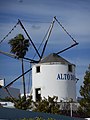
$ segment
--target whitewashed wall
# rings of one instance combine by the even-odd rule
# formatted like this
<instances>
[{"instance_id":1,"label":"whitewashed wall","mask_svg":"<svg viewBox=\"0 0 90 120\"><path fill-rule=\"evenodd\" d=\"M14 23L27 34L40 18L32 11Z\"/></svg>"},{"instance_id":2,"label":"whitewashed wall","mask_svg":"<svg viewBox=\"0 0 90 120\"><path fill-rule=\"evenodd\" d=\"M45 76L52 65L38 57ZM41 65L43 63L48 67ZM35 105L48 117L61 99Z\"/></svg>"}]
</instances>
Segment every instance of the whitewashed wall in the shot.
<instances>
[{"instance_id":1,"label":"whitewashed wall","mask_svg":"<svg viewBox=\"0 0 90 120\"><path fill-rule=\"evenodd\" d=\"M41 88L41 95L42 99L44 97L48 98L46 97L50 96L58 96L59 100L64 99L68 99L72 98L75 102L76 98L76 88L75 73L75 66L73 65L72 64L73 68L73 72L68 72L68 65L66 64L62 64L58 63L48 64L50 63L46 64L45 63L43 64L37 64L33 66L32 71L32 82L33 96L33 100L35 100L35 89L37 88ZM38 73L36 73L36 66L40 66L40 72ZM74 77L71 77L72 76Z\"/></svg>"}]
</instances>

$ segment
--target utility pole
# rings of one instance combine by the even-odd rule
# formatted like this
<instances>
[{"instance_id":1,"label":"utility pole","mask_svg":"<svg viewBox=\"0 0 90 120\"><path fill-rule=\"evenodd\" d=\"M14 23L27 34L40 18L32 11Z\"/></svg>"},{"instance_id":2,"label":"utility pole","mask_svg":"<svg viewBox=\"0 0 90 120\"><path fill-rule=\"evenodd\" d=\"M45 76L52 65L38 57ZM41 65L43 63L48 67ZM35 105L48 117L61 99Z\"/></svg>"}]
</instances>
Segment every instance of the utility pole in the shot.
<instances>
[{"instance_id":1,"label":"utility pole","mask_svg":"<svg viewBox=\"0 0 90 120\"><path fill-rule=\"evenodd\" d=\"M72 118L73 114L72 103L70 103L70 115Z\"/></svg>"}]
</instances>

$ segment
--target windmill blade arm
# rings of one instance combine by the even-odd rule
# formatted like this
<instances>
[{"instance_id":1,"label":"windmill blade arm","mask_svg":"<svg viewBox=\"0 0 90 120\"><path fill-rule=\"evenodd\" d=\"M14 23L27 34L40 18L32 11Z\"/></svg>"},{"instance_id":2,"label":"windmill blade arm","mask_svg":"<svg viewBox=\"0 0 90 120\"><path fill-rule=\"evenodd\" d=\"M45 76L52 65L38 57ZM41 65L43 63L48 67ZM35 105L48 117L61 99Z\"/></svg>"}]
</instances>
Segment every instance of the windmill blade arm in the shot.
<instances>
[{"instance_id":1,"label":"windmill blade arm","mask_svg":"<svg viewBox=\"0 0 90 120\"><path fill-rule=\"evenodd\" d=\"M26 72L19 76L7 85L4 87L6 88L10 86L16 81L24 75L28 73L28 72L32 70L32 68L30 68L30 69L26 71Z\"/></svg>"},{"instance_id":2,"label":"windmill blade arm","mask_svg":"<svg viewBox=\"0 0 90 120\"><path fill-rule=\"evenodd\" d=\"M16 55L6 52L0 50L0 53L7 56L12 58L19 59L19 60L23 58L20 58ZM23 59L31 61L33 63L38 63L38 61L28 58L24 57Z\"/></svg>"},{"instance_id":3,"label":"windmill blade arm","mask_svg":"<svg viewBox=\"0 0 90 120\"><path fill-rule=\"evenodd\" d=\"M57 54L59 54L75 46L79 44L80 43L76 43L72 45L56 53Z\"/></svg>"},{"instance_id":4,"label":"windmill blade arm","mask_svg":"<svg viewBox=\"0 0 90 120\"><path fill-rule=\"evenodd\" d=\"M43 50L41 54L41 58L42 58L46 48L48 41L52 31L55 21L54 17L53 20L49 28L49 32L48 30L46 41L45 44L43 48Z\"/></svg>"},{"instance_id":5,"label":"windmill blade arm","mask_svg":"<svg viewBox=\"0 0 90 120\"><path fill-rule=\"evenodd\" d=\"M56 15L54 18L60 26L64 31L65 33L66 31L66 34L75 42L73 43L78 43L76 41L65 28L58 20L56 17Z\"/></svg>"},{"instance_id":6,"label":"windmill blade arm","mask_svg":"<svg viewBox=\"0 0 90 120\"><path fill-rule=\"evenodd\" d=\"M36 61L36 60L24 57L23 59L31 61L33 63L38 63L40 61Z\"/></svg>"},{"instance_id":7,"label":"windmill blade arm","mask_svg":"<svg viewBox=\"0 0 90 120\"><path fill-rule=\"evenodd\" d=\"M10 35L15 28L16 28L19 23L18 21L15 26L10 30L12 31L8 31L10 32L0 41L0 45L9 35L9 33Z\"/></svg>"},{"instance_id":8,"label":"windmill blade arm","mask_svg":"<svg viewBox=\"0 0 90 120\"><path fill-rule=\"evenodd\" d=\"M39 57L40 59L41 57L35 45L31 39L28 33L20 20L18 19L20 25L26 34L34 48Z\"/></svg>"},{"instance_id":9,"label":"windmill blade arm","mask_svg":"<svg viewBox=\"0 0 90 120\"><path fill-rule=\"evenodd\" d=\"M0 50L0 53L7 56L17 59L18 59L18 56L15 55L10 53L6 52Z\"/></svg>"}]
</instances>

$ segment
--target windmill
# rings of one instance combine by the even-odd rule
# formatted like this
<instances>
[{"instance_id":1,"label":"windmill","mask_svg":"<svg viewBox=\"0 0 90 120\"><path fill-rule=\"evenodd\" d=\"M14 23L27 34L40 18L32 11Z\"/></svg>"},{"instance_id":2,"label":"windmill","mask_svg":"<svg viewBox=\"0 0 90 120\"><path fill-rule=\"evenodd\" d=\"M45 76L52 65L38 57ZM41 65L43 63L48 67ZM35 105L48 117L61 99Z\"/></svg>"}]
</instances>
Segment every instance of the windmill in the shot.
<instances>
[{"instance_id":1,"label":"windmill","mask_svg":"<svg viewBox=\"0 0 90 120\"><path fill-rule=\"evenodd\" d=\"M56 55L57 53L57 55L70 49L77 45L78 45L78 41L77 43L76 41L69 33L65 28L58 20L56 17L56 15L53 19L53 20L50 25L48 29L46 34L45 35L44 39L43 39L41 44L40 45L38 49L37 48L34 43L27 31L24 26L22 22L20 22L22 21L18 19L18 21L14 27L12 29L0 42L0 45L9 35L10 34L11 34L13 30L18 26L16 25L20 25L23 30L27 36L36 53L37 56L38 54L38 58L40 59L36 60L33 58L34 59L29 58L25 58L24 56L24 60L27 60L31 63L39 63L43 57L48 43L52 30L54 26L54 23L57 22L58 24L63 30L70 38L73 42L73 44L71 44L71 45L67 47L62 50L55 52ZM32 69L32 67L25 72L16 78L11 82L5 86L5 88L9 94L10 94L8 90L8 86L9 87L20 78L24 75L31 71ZM6 55L15 59L19 59L18 60L22 58L18 58L16 55L1 51L0 52L0 53ZM44 40L45 40L44 47L43 45L43 49L40 54L39 49L40 48Z\"/></svg>"}]
</instances>

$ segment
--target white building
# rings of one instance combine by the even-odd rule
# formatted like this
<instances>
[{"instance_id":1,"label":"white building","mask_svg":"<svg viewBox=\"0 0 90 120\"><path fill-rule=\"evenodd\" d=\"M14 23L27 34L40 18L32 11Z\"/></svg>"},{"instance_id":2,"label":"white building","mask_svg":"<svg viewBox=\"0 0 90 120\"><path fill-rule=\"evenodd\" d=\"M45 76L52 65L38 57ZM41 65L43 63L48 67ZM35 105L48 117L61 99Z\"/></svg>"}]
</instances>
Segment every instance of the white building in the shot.
<instances>
[{"instance_id":1,"label":"white building","mask_svg":"<svg viewBox=\"0 0 90 120\"><path fill-rule=\"evenodd\" d=\"M0 79L0 86L4 86L5 84L5 79L3 80L4 79Z\"/></svg>"},{"instance_id":2,"label":"white building","mask_svg":"<svg viewBox=\"0 0 90 120\"><path fill-rule=\"evenodd\" d=\"M54 53L51 54L41 60L38 64L34 64L32 68L32 90L33 94L32 92L33 100L35 101L40 99L40 97L46 97L46 99L49 95L51 97L55 96L58 96L58 99L59 101L63 99L70 99L72 98L75 102L76 100L76 83L75 70L75 66L76 65L72 64L63 58L58 55Z\"/></svg>"}]
</instances>

